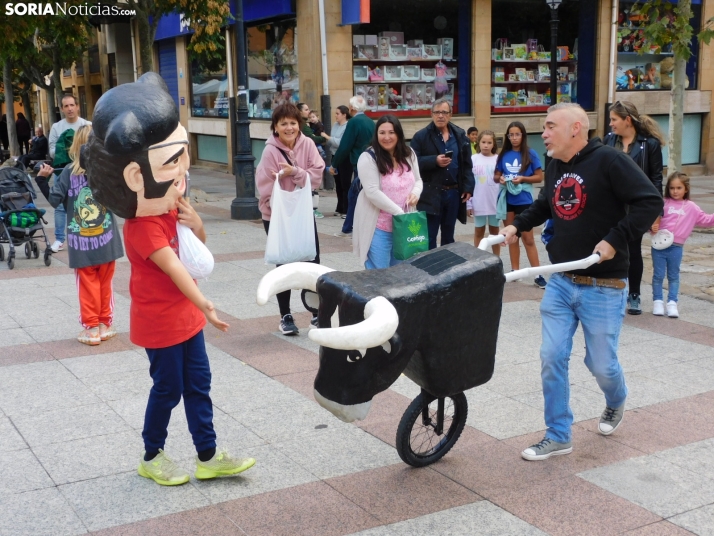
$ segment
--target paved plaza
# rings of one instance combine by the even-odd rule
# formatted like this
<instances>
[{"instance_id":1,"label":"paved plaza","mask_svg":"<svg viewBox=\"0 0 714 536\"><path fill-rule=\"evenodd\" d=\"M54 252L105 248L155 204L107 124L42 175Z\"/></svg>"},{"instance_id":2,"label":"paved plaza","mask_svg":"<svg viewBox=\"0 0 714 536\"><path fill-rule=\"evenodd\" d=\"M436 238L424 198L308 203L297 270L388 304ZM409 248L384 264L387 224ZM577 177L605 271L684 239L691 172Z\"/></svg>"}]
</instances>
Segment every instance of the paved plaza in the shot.
<instances>
[{"instance_id":1,"label":"paved plaza","mask_svg":"<svg viewBox=\"0 0 714 536\"><path fill-rule=\"evenodd\" d=\"M307 336L310 317L294 291L293 309L301 335L291 338L279 335L277 300L262 307L254 302L259 279L272 268L263 264L265 234L261 223L231 221L232 176L193 168L192 183L216 263L213 275L199 286L231 326L227 334L208 326L205 331L213 375L212 396L219 444L237 455L256 457L257 465L242 475L165 489L136 474L142 447L141 430L150 381L146 353L129 342L129 265L125 258L118 261L114 283L117 337L94 348L77 343L79 309L73 271L67 267L67 252L55 254L50 267L19 252L14 271L0 263L0 535L280 535L615 535L647 536L714 535L714 235L696 232L688 243L683 268L679 320L651 316L651 286L643 283L643 316L627 316L620 340L620 355L630 391L623 425L610 437L600 436L595 429L605 400L585 366L582 332L578 329L570 369L571 399L575 420L572 454L539 462L522 461L519 451L542 438L544 429L539 361L541 292L530 280L506 285L493 379L466 393L469 404L467 426L454 448L442 461L418 470L401 463L394 447L399 418L420 389L403 375L388 391L376 397L366 420L346 425L316 404L311 390L318 365L317 347ZM344 221L332 216L335 195L326 193L319 208L327 215L318 222L322 263L343 272L360 269L349 239L333 237ZM195 456L182 406L175 408L165 451L193 473ZM694 179L694 200L708 212L714 212L714 180ZM473 227L457 225L458 240L472 241ZM467 314L476 326L480 320L478 303ZM39 199L52 226L52 208ZM509 271L508 253L503 253L504 269ZM542 262L548 258L539 242Z\"/></svg>"}]
</instances>

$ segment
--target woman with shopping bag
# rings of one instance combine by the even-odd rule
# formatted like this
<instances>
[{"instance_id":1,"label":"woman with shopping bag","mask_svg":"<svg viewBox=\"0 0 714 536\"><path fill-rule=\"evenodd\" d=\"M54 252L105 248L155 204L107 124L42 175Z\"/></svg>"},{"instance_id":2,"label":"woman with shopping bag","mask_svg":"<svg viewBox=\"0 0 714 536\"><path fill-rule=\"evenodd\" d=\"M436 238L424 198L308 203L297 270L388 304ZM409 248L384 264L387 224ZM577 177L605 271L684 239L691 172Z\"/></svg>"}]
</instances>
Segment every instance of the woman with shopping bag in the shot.
<instances>
[{"instance_id":1,"label":"woman with shopping bag","mask_svg":"<svg viewBox=\"0 0 714 536\"><path fill-rule=\"evenodd\" d=\"M405 222L411 233L396 245L393 239L393 217L405 215L405 209L416 206L423 188L416 155L406 144L402 127L395 115L384 115L377 122L371 145L358 159L358 175L362 181L363 190L359 194L355 211L353 239L353 249L367 269L380 269L398 264L409 255L408 251L418 252L421 243L424 251L429 247L425 213L416 213L409 217L412 221ZM403 254L395 256L395 250Z\"/></svg>"},{"instance_id":2,"label":"woman with shopping bag","mask_svg":"<svg viewBox=\"0 0 714 536\"><path fill-rule=\"evenodd\" d=\"M303 119L297 107L290 102L276 107L272 115L271 130L273 134L266 142L266 146L256 170L256 185L260 195L259 205L265 230L268 235L266 250L266 262L279 265L291 262L306 261L319 263L319 245L312 207L311 192L320 186L325 165L314 143L301 133ZM290 308L291 290L277 294L281 318L279 329L285 335L296 335L299 331L295 324ZM314 316L313 324L317 323Z\"/></svg>"}]
</instances>

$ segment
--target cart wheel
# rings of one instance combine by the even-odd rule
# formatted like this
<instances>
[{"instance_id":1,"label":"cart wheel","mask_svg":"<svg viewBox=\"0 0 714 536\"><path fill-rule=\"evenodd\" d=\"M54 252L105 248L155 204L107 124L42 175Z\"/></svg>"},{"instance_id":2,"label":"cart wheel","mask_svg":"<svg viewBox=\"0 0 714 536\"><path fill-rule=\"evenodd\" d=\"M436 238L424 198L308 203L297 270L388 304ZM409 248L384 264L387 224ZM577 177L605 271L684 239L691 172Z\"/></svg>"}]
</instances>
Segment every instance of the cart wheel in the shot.
<instances>
[{"instance_id":1,"label":"cart wheel","mask_svg":"<svg viewBox=\"0 0 714 536\"><path fill-rule=\"evenodd\" d=\"M26 242L24 248L26 257L29 259L31 258L32 254L32 247L30 242Z\"/></svg>"},{"instance_id":2,"label":"cart wheel","mask_svg":"<svg viewBox=\"0 0 714 536\"><path fill-rule=\"evenodd\" d=\"M39 256L39 248L37 243L33 241L32 244L32 250L34 258L37 259Z\"/></svg>"},{"instance_id":3,"label":"cart wheel","mask_svg":"<svg viewBox=\"0 0 714 536\"><path fill-rule=\"evenodd\" d=\"M3 246L0 243L0 262L4 261L5 257L5 254Z\"/></svg>"},{"instance_id":4,"label":"cart wheel","mask_svg":"<svg viewBox=\"0 0 714 536\"><path fill-rule=\"evenodd\" d=\"M14 259L15 258L11 257L9 259L8 257L7 263L10 270L14 269Z\"/></svg>"},{"instance_id":5,"label":"cart wheel","mask_svg":"<svg viewBox=\"0 0 714 536\"><path fill-rule=\"evenodd\" d=\"M461 434L465 425L468 411L468 405L465 395L461 393L443 398L436 398L422 390L422 393L414 399L405 412L398 427L396 439L396 448L401 459L406 463L415 467L423 467L431 464L442 458L453 446ZM442 412L441 423L439 417Z\"/></svg>"},{"instance_id":6,"label":"cart wheel","mask_svg":"<svg viewBox=\"0 0 714 536\"><path fill-rule=\"evenodd\" d=\"M51 251L52 250L47 249L44 254L44 262L46 266L50 266L52 260Z\"/></svg>"}]
</instances>

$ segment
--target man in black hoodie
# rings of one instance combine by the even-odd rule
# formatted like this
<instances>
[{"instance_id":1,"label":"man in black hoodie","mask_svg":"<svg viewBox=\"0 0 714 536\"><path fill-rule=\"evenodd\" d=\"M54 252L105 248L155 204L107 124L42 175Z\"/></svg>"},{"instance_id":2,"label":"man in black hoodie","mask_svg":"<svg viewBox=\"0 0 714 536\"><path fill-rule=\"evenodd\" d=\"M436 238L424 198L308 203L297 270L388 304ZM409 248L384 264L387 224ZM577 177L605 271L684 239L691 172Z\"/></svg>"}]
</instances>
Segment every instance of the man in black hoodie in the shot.
<instances>
[{"instance_id":1,"label":"man in black hoodie","mask_svg":"<svg viewBox=\"0 0 714 536\"><path fill-rule=\"evenodd\" d=\"M617 356L617 346L627 298L628 242L648 230L662 210L662 199L650 180L628 156L602 144L598 137L588 141L588 117L578 104L562 103L548 109L543 136L548 156L553 159L546 169L545 185L536 201L501 232L510 244L520 232L529 230L550 218L554 224L554 234L547 247L552 263L560 263L581 259L596 253L600 255L600 261L586 269L551 276L540 306L542 320L541 373L545 405L544 410L546 430L544 439L520 453L525 460L539 460L572 452L571 431L573 416L569 403L568 363L578 322L582 323L586 347L585 363L605 395L606 406L597 428L602 435L611 435L622 421L627 391L624 375Z\"/></svg>"}]
</instances>

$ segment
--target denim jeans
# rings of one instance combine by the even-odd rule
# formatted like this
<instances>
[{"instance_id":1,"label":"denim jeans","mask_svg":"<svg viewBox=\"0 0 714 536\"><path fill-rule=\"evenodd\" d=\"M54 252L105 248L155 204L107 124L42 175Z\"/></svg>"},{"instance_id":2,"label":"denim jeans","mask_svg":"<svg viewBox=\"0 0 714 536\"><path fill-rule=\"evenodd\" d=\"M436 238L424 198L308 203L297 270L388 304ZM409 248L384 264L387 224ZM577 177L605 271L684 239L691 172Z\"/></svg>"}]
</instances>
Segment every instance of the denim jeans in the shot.
<instances>
[{"instance_id":1,"label":"denim jeans","mask_svg":"<svg viewBox=\"0 0 714 536\"><path fill-rule=\"evenodd\" d=\"M163 447L168 434L167 429L173 408L183 399L187 422L197 453L216 447L216 436L213 425L213 406L209 395L211 384L211 373L202 330L199 333L186 341L173 346L157 349L146 349L150 364L150 373L153 383L147 405L142 435L147 452L156 452Z\"/></svg>"},{"instance_id":2,"label":"denim jeans","mask_svg":"<svg viewBox=\"0 0 714 536\"><path fill-rule=\"evenodd\" d=\"M456 220L458 216L459 205L461 201L461 197L458 189L441 190L441 206L440 215L427 214L427 220L429 236L429 249L435 249L437 236L440 227L441 229L441 240L440 245L443 246L454 242L454 236Z\"/></svg>"},{"instance_id":3,"label":"denim jeans","mask_svg":"<svg viewBox=\"0 0 714 536\"><path fill-rule=\"evenodd\" d=\"M568 370L574 335L579 321L582 325L586 348L584 363L593 375L604 394L606 405L615 409L623 404L628 392L623 372L617 357L618 340L624 316L628 290L593 286L577 285L562 274L554 274L550 279L540 306L542 322L541 369L546 430L545 437L561 443L571 441L571 429L573 417L569 402L570 396Z\"/></svg>"},{"instance_id":4,"label":"denim jeans","mask_svg":"<svg viewBox=\"0 0 714 536\"><path fill-rule=\"evenodd\" d=\"M372 239L365 264L365 269L382 269L402 263L403 261L394 258L392 250L392 233L380 229L376 229Z\"/></svg>"},{"instance_id":5,"label":"denim jeans","mask_svg":"<svg viewBox=\"0 0 714 536\"><path fill-rule=\"evenodd\" d=\"M348 191L348 204L346 218L343 224L342 231L344 233L351 233L353 229L353 223L356 204L361 188L361 183L358 176L356 166L354 169L354 177Z\"/></svg>"},{"instance_id":6,"label":"denim jeans","mask_svg":"<svg viewBox=\"0 0 714 536\"><path fill-rule=\"evenodd\" d=\"M678 302L678 293L680 281L679 275L683 252L683 246L674 244L663 250L656 250L653 247L651 251L654 271L652 280L653 292L653 300L663 300L663 281L666 273L669 285L667 301Z\"/></svg>"},{"instance_id":7,"label":"denim jeans","mask_svg":"<svg viewBox=\"0 0 714 536\"><path fill-rule=\"evenodd\" d=\"M63 204L61 203L55 208L54 215L55 231L54 231L56 240L63 243L65 242L66 236L67 214Z\"/></svg>"}]
</instances>

